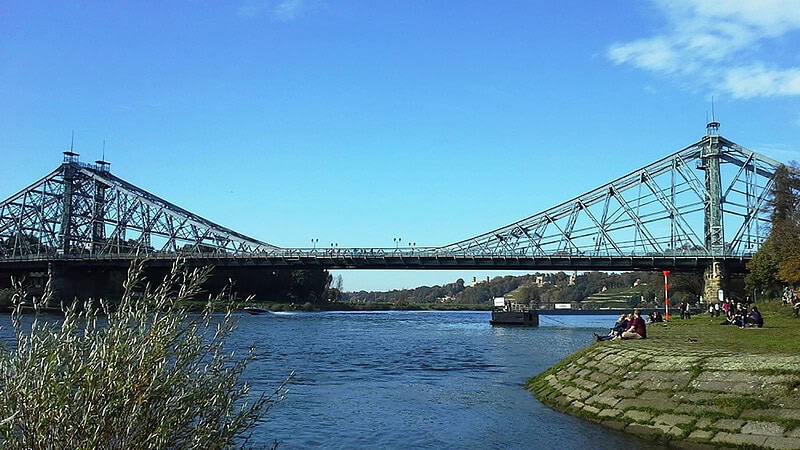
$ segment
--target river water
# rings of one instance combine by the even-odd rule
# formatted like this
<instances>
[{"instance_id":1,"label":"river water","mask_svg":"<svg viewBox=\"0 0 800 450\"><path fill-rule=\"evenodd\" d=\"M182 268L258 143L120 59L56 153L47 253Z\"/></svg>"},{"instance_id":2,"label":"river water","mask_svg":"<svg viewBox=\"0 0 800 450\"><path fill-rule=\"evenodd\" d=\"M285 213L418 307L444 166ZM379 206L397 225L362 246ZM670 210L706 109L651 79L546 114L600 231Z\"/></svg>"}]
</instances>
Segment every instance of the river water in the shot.
<instances>
[{"instance_id":1,"label":"river water","mask_svg":"<svg viewBox=\"0 0 800 450\"><path fill-rule=\"evenodd\" d=\"M541 316L539 328L489 326L490 312L385 312L274 313L256 316L238 314L239 326L229 339L228 348L241 352L255 342L258 355L244 374L255 392L272 392L291 370L296 372L287 394L253 430L247 447L264 448L278 440L281 449L606 449L634 449L659 448L637 439L555 411L543 405L522 386L531 377L593 341L592 332L604 332L617 316ZM0 341L11 339L10 316L0 316Z\"/></svg>"},{"instance_id":2,"label":"river water","mask_svg":"<svg viewBox=\"0 0 800 450\"><path fill-rule=\"evenodd\" d=\"M542 316L540 328L490 327L488 312L331 312L327 313L282 313L257 316L240 315L240 325L230 344L241 347L256 342L259 358L250 365L247 376L257 390L271 390L293 369L296 373L285 401L279 402L253 432L252 441L258 446L278 440L282 449L424 448L495 449L616 449L657 448L633 438L552 410L540 403L523 386L526 380L591 342L593 331L606 331L616 316Z\"/></svg>"}]
</instances>

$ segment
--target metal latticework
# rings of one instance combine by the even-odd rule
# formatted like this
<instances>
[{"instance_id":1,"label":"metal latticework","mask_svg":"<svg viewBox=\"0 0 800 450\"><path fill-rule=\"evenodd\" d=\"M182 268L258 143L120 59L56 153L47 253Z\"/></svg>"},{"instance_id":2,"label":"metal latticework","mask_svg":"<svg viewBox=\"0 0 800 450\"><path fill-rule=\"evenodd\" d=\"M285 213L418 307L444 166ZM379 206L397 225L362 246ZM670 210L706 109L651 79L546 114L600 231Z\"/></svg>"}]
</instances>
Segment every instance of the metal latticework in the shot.
<instances>
[{"instance_id":1,"label":"metal latticework","mask_svg":"<svg viewBox=\"0 0 800 450\"><path fill-rule=\"evenodd\" d=\"M111 174L108 163L99 160L95 166L77 161L77 154L66 152L64 163L51 173L28 187L0 203L0 259L29 259L81 257L129 256L135 254L168 254L238 256L273 250L277 247L251 238L214 223L149 193Z\"/></svg>"},{"instance_id":2,"label":"metal latticework","mask_svg":"<svg viewBox=\"0 0 800 450\"><path fill-rule=\"evenodd\" d=\"M552 208L499 229L437 249L439 253L470 256L503 255L534 258L543 256L584 257L698 256L707 258L748 257L758 250L765 237L770 215L765 208L779 162L753 152L718 135L719 123L711 122L707 135L697 142L662 159Z\"/></svg>"},{"instance_id":3,"label":"metal latticework","mask_svg":"<svg viewBox=\"0 0 800 450\"><path fill-rule=\"evenodd\" d=\"M666 157L582 195L520 221L454 244L438 247L352 248L280 248L251 238L211 222L147 192L111 174L104 160L92 165L79 162L75 153L66 152L65 163L48 175L0 204L0 264L29 260L127 260L137 253L165 263L181 254L197 261L219 264L301 268L387 268L452 269L470 267L528 269L656 270L661 269L701 270L716 261L735 263L740 270L763 243L769 223L767 203L779 163L736 144L718 135L719 123L711 122L706 137Z\"/></svg>"}]
</instances>

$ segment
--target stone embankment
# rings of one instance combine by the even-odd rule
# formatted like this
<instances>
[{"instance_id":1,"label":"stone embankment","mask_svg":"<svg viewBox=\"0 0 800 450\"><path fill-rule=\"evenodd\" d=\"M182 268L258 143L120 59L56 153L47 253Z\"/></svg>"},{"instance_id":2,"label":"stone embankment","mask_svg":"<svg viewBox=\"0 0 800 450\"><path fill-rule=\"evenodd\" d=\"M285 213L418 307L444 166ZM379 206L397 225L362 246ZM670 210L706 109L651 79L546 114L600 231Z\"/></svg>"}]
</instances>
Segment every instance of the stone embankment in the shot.
<instances>
[{"instance_id":1,"label":"stone embankment","mask_svg":"<svg viewBox=\"0 0 800 450\"><path fill-rule=\"evenodd\" d=\"M529 381L528 388L543 402L556 409L641 437L684 448L741 447L751 448L800 449L800 355L754 355L691 349L691 342L682 351L641 348L637 341L614 341L595 344L563 361Z\"/></svg>"}]
</instances>

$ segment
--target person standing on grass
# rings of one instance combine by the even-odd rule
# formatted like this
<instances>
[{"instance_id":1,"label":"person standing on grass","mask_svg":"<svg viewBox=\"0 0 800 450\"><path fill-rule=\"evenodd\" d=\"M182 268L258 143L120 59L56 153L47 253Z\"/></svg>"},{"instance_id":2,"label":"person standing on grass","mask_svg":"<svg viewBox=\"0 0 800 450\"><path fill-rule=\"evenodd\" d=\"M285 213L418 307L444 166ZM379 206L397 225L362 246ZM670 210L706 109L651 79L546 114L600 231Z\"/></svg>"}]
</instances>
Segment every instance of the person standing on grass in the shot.
<instances>
[{"instance_id":1,"label":"person standing on grass","mask_svg":"<svg viewBox=\"0 0 800 450\"><path fill-rule=\"evenodd\" d=\"M633 316L633 320L629 323L629 327L627 331L623 332L621 336L622 339L646 339L646 324L644 320L641 316L639 309L634 309Z\"/></svg>"}]
</instances>

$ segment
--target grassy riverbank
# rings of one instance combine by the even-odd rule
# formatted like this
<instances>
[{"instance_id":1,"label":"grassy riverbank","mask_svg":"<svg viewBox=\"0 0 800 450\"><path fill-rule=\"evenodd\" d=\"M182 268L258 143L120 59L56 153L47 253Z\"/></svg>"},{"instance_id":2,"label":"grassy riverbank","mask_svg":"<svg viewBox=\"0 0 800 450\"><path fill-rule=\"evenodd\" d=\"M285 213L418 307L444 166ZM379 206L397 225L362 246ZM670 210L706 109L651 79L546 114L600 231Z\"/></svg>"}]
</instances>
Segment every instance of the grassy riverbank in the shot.
<instances>
[{"instance_id":1,"label":"grassy riverbank","mask_svg":"<svg viewBox=\"0 0 800 450\"><path fill-rule=\"evenodd\" d=\"M614 341L594 343L529 381L528 388L543 402L557 409L650 439L681 446L743 446L753 448L800 448L800 319L790 318L790 309L773 302L760 305L766 322L765 328L759 329L719 325L722 319L699 315L689 320L674 319L664 325L649 325L647 341Z\"/></svg>"}]
</instances>

